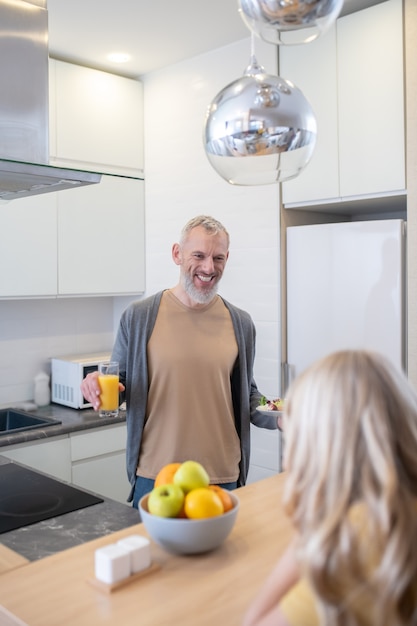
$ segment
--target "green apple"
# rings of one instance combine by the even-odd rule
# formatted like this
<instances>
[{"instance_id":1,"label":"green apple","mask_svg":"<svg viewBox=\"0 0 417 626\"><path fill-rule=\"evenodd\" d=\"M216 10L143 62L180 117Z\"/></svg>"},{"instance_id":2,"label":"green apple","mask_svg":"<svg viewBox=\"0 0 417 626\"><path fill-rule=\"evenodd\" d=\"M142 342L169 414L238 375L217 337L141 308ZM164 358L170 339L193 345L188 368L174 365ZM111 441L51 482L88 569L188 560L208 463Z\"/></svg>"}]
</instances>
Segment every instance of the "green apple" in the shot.
<instances>
[{"instance_id":1,"label":"green apple","mask_svg":"<svg viewBox=\"0 0 417 626\"><path fill-rule=\"evenodd\" d=\"M209 475L203 466L199 463L195 461L190 460L182 463L175 473L173 479L174 484L179 486L185 494L196 488L207 487L209 484Z\"/></svg>"},{"instance_id":2,"label":"green apple","mask_svg":"<svg viewBox=\"0 0 417 626\"><path fill-rule=\"evenodd\" d=\"M178 485L172 484L156 486L151 492L148 498L148 511L153 515L161 517L177 517L182 509L184 501L184 493Z\"/></svg>"}]
</instances>

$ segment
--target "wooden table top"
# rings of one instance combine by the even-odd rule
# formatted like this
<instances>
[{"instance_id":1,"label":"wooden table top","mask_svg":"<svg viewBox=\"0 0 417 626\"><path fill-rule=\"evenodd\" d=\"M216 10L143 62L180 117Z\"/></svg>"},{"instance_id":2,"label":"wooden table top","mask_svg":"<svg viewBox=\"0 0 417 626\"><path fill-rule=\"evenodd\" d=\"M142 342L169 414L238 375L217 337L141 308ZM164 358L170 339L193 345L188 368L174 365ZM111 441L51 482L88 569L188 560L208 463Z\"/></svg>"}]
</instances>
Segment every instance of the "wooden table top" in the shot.
<instances>
[{"instance_id":1,"label":"wooden table top","mask_svg":"<svg viewBox=\"0 0 417 626\"><path fill-rule=\"evenodd\" d=\"M109 594L94 588L87 580L94 578L94 554L96 549L132 534L148 535L143 525L139 524L18 568L0 575L0 624L39 626L91 626L109 624L120 626L138 625L143 626L188 626L239 625L248 606L290 540L293 532L289 521L282 510L281 497L285 474L280 474L246 486L235 491L240 500L240 509L235 526L224 544L218 549L208 554L179 557L170 554L151 541L152 562L158 566L155 570Z\"/></svg>"},{"instance_id":2,"label":"wooden table top","mask_svg":"<svg viewBox=\"0 0 417 626\"><path fill-rule=\"evenodd\" d=\"M0 544L0 574L11 570L21 566L29 563L28 559L17 553L5 546Z\"/></svg>"}]
</instances>

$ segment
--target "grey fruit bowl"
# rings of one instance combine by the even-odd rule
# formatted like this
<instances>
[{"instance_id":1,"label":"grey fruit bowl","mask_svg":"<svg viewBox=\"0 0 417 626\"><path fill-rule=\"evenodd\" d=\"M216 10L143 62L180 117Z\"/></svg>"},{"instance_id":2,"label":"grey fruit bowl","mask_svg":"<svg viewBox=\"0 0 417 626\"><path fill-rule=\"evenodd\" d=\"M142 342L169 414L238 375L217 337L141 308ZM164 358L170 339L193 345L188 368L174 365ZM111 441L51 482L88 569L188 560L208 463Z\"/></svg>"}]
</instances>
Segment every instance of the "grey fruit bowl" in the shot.
<instances>
[{"instance_id":1,"label":"grey fruit bowl","mask_svg":"<svg viewBox=\"0 0 417 626\"><path fill-rule=\"evenodd\" d=\"M230 492L233 503L233 508L220 516L202 519L172 518L159 517L149 513L147 506L148 494L142 497L139 503L139 511L144 525L152 540L169 552L179 555L195 554L207 552L215 549L223 543L230 533L236 521L239 509L239 499L234 493Z\"/></svg>"}]
</instances>

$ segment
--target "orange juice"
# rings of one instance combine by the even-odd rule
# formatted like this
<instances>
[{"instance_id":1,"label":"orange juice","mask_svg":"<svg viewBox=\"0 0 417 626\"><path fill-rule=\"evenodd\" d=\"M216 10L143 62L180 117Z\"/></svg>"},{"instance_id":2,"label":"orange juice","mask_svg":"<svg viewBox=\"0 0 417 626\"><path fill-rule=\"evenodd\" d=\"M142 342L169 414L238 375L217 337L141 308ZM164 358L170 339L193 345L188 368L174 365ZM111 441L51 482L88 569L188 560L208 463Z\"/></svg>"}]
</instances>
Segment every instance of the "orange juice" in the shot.
<instances>
[{"instance_id":1,"label":"orange juice","mask_svg":"<svg viewBox=\"0 0 417 626\"><path fill-rule=\"evenodd\" d=\"M98 380L101 392L100 397L101 404L100 406L100 410L107 411L114 411L118 409L119 403L119 376L110 374L108 375L99 375Z\"/></svg>"}]
</instances>

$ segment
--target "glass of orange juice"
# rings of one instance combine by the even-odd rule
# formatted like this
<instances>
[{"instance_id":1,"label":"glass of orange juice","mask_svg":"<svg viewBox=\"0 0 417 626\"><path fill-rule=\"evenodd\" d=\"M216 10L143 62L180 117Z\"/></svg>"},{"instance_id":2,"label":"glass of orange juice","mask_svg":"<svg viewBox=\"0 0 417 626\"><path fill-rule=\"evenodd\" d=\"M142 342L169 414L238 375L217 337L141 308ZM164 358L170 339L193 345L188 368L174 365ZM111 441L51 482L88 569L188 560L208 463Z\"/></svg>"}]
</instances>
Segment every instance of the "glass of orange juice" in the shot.
<instances>
[{"instance_id":1,"label":"glass of orange juice","mask_svg":"<svg viewBox=\"0 0 417 626\"><path fill-rule=\"evenodd\" d=\"M100 417L117 417L119 412L119 363L115 361L110 361L106 362L102 362L98 364L98 380L100 388L100 402L99 413Z\"/></svg>"}]
</instances>

